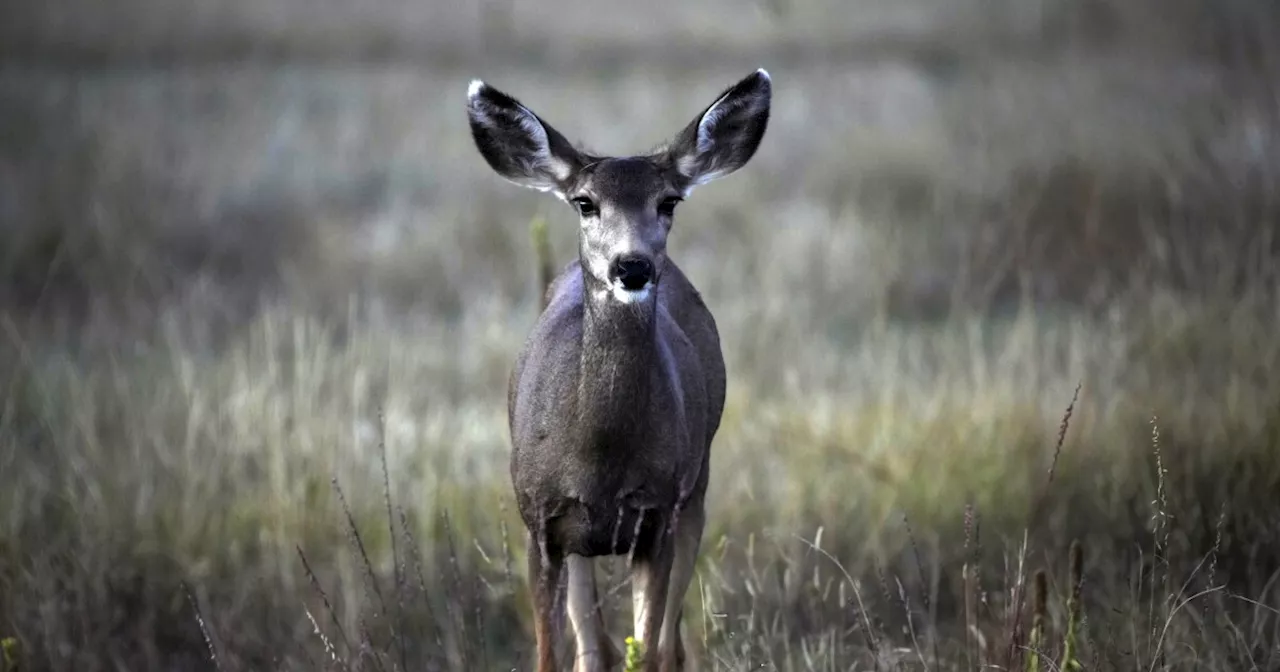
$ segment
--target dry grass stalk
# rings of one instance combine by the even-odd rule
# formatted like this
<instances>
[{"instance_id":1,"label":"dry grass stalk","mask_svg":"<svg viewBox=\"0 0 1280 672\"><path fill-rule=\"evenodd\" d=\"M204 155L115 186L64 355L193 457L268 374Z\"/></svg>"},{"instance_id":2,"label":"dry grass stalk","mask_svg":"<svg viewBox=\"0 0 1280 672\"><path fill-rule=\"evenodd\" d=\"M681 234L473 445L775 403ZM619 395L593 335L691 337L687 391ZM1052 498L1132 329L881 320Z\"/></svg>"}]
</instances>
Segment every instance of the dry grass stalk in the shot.
<instances>
[{"instance_id":1,"label":"dry grass stalk","mask_svg":"<svg viewBox=\"0 0 1280 672\"><path fill-rule=\"evenodd\" d=\"M1157 616L1157 596L1163 594L1160 612L1168 613L1176 596L1172 593L1171 572L1168 555L1168 546L1171 527L1165 480L1168 472L1163 463L1158 420L1154 415L1150 420L1151 430L1151 445L1155 460L1157 490L1155 499L1150 502L1153 510L1151 520L1155 546L1150 581L1150 598L1148 616L1151 629L1149 643L1153 647L1150 652L1153 666L1163 660L1163 651L1155 647L1161 640L1157 638L1159 623Z\"/></svg>"},{"instance_id":2,"label":"dry grass stalk","mask_svg":"<svg viewBox=\"0 0 1280 672\"><path fill-rule=\"evenodd\" d=\"M1053 482L1061 450L1064 444L1070 421L1082 387L1082 382L1079 382L1075 388L1071 401L1065 411L1060 425L1051 463L1048 473L1047 481L1050 485Z\"/></svg>"},{"instance_id":3,"label":"dry grass stalk","mask_svg":"<svg viewBox=\"0 0 1280 672\"><path fill-rule=\"evenodd\" d=\"M407 631L404 610L404 586L405 582L397 546L397 537L392 509L392 498L387 459L386 434L386 420L384 411L379 407L378 414L378 449L383 478L384 500L390 547L394 590L396 598L396 625L391 637L397 643L401 670L409 670L406 645Z\"/></svg>"},{"instance_id":4,"label":"dry grass stalk","mask_svg":"<svg viewBox=\"0 0 1280 672\"><path fill-rule=\"evenodd\" d=\"M1066 671L1081 669L1081 665L1076 656L1078 631L1081 625L1082 609L1080 600L1083 583L1083 550L1081 542L1077 539L1072 542L1069 553L1069 594L1067 604L1067 625L1063 644L1062 669Z\"/></svg>"},{"instance_id":5,"label":"dry grass stalk","mask_svg":"<svg viewBox=\"0 0 1280 672\"><path fill-rule=\"evenodd\" d=\"M314 617L309 608L304 603L303 608L304 613L308 619L312 626L314 634L320 639L325 650L332 662L345 670L349 669L344 660L340 658L330 639L325 634Z\"/></svg>"},{"instance_id":6,"label":"dry grass stalk","mask_svg":"<svg viewBox=\"0 0 1280 672\"><path fill-rule=\"evenodd\" d=\"M419 594L427 613L426 620L430 623L432 639L436 651L442 655L446 655L444 636L439 619L434 615L423 567L422 557L405 512L402 507L398 507L399 518L405 542L405 546L412 561L415 574L418 581ZM446 610L450 602L446 600Z\"/></svg>"},{"instance_id":7,"label":"dry grass stalk","mask_svg":"<svg viewBox=\"0 0 1280 672\"><path fill-rule=\"evenodd\" d=\"M472 650L473 644L468 634L465 615L460 612L461 607L454 603L460 601L466 596L459 564L455 537L448 510L441 512L441 519L447 551L447 557L450 573L449 579L452 583L452 594L457 596L457 600L449 599L445 601L446 615L457 629L458 651L461 658L460 662L465 668L470 668L473 657Z\"/></svg>"},{"instance_id":8,"label":"dry grass stalk","mask_svg":"<svg viewBox=\"0 0 1280 672\"><path fill-rule=\"evenodd\" d=\"M296 546L296 551L302 563L305 573L309 580L313 589L321 599L326 611L346 650L351 651L351 644L341 624L336 611L331 603L300 546ZM307 614L315 627L315 631L322 639L327 649L333 658L343 670L350 670L345 659L337 655L328 639L323 634L308 610Z\"/></svg>"},{"instance_id":9,"label":"dry grass stalk","mask_svg":"<svg viewBox=\"0 0 1280 672\"><path fill-rule=\"evenodd\" d=\"M189 586L184 580L181 584L181 589L186 596L193 610L194 615L203 639L208 651L210 661L213 663L215 670L221 672L223 668L219 658L209 629L194 595L191 591Z\"/></svg>"},{"instance_id":10,"label":"dry grass stalk","mask_svg":"<svg viewBox=\"0 0 1280 672\"><path fill-rule=\"evenodd\" d=\"M359 555L366 593L376 597L378 610L373 613L374 618L387 613L386 603L376 579L374 568L347 501L336 477L332 477L331 484L338 498L346 523L348 540ZM371 657L377 670L385 670L365 614L361 613L358 618L361 646L357 659L362 661L366 655Z\"/></svg>"},{"instance_id":11,"label":"dry grass stalk","mask_svg":"<svg viewBox=\"0 0 1280 672\"><path fill-rule=\"evenodd\" d=\"M541 308L545 310L547 299L547 291L555 275L553 255L548 230L548 223L544 218L538 217L531 222L530 229L534 245L537 273L537 285L540 291L538 302Z\"/></svg>"},{"instance_id":12,"label":"dry grass stalk","mask_svg":"<svg viewBox=\"0 0 1280 672\"><path fill-rule=\"evenodd\" d=\"M930 616L928 637L930 641L934 662L938 660L935 614L932 608L931 601L929 596L930 586L925 577L923 561L919 549L908 515L904 512L902 515L916 569L918 574L919 584L921 588L921 595L925 611Z\"/></svg>"},{"instance_id":13,"label":"dry grass stalk","mask_svg":"<svg viewBox=\"0 0 1280 672\"><path fill-rule=\"evenodd\" d=\"M1048 600L1048 584L1045 572L1041 569L1036 571L1033 578L1032 611L1032 621L1028 644L1029 652L1027 667L1028 672L1039 672L1041 668L1041 659L1045 655L1043 651L1046 639L1047 608Z\"/></svg>"},{"instance_id":14,"label":"dry grass stalk","mask_svg":"<svg viewBox=\"0 0 1280 672\"><path fill-rule=\"evenodd\" d=\"M868 645L868 649L874 658L877 669L879 668L879 660L882 650L876 630L871 622L868 610L864 601L859 583L849 573L845 567L837 558L827 551L819 547L816 542L811 542L797 535L798 539L833 563L841 573L845 583L853 590L862 627ZM704 619L707 608L704 606Z\"/></svg>"},{"instance_id":15,"label":"dry grass stalk","mask_svg":"<svg viewBox=\"0 0 1280 672\"><path fill-rule=\"evenodd\" d=\"M977 608L979 586L978 569L979 553L976 542L977 523L975 508L971 502L965 505L964 522L964 563L962 569L964 600L964 622L966 642L966 653L968 664L971 668L983 666L985 643L982 637L978 621Z\"/></svg>"},{"instance_id":16,"label":"dry grass stalk","mask_svg":"<svg viewBox=\"0 0 1280 672\"><path fill-rule=\"evenodd\" d=\"M914 621L911 604L901 580L895 576L894 578L900 603L906 618L907 628L912 644L913 649L919 659L922 666L927 672L929 669L929 664L927 660L922 647L919 642L914 624Z\"/></svg>"}]
</instances>

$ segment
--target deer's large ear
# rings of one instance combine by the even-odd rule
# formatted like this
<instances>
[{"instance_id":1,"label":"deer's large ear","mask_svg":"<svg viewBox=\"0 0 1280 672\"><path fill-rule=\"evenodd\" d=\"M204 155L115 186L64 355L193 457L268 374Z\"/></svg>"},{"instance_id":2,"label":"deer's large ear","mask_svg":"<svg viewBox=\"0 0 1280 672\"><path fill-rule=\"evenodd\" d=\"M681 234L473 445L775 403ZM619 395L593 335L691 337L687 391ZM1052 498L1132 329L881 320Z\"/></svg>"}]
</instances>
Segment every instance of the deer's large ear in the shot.
<instances>
[{"instance_id":1,"label":"deer's large ear","mask_svg":"<svg viewBox=\"0 0 1280 672\"><path fill-rule=\"evenodd\" d=\"M745 165L756 151L765 133L770 112L771 98L771 78L764 69L760 69L727 89L706 109L676 136L668 151L669 159L676 170L689 181L690 188L730 174Z\"/></svg>"},{"instance_id":2,"label":"deer's large ear","mask_svg":"<svg viewBox=\"0 0 1280 672\"><path fill-rule=\"evenodd\" d=\"M472 80L468 90L468 116L473 140L484 159L499 175L521 186L562 194L568 182L582 165L582 157L563 136L513 97L479 80Z\"/></svg>"}]
</instances>

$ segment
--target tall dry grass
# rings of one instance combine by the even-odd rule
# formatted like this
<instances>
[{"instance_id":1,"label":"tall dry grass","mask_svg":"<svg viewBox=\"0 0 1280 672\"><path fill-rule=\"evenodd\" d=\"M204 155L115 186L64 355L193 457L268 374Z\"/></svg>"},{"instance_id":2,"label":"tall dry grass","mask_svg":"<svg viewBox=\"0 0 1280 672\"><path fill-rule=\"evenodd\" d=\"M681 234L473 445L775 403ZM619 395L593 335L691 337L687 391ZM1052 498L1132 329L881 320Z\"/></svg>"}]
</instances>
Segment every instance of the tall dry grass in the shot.
<instances>
[{"instance_id":1,"label":"tall dry grass","mask_svg":"<svg viewBox=\"0 0 1280 672\"><path fill-rule=\"evenodd\" d=\"M735 48L783 54L770 133L749 169L701 191L682 208L671 252L702 290L720 324L732 382L715 448L708 528L685 634L702 669L1071 669L1273 669L1277 664L1280 550L1274 496L1280 481L1274 162L1280 108L1256 38L1267 9L1179 2L1153 16L1102 2L966 13L972 27L1008 25L1047 44L985 49L923 31L912 49L883 45L883 59L842 52L838 21L809 57L778 45L817 30L823 4L774 3L726 28ZM510 363L535 316L539 262L526 225L545 217L556 267L575 251L571 219L552 203L497 182L473 152L460 113L466 79L479 75L518 95L561 129L603 151L634 151L675 130L742 67L728 56L676 71L657 65L521 67L499 53L489 62L465 50L450 63L81 69L27 59L0 72L0 594L4 663L24 669L524 669L530 653L521 532L509 495L504 393ZM530 44L551 40L555 26L517 25ZM913 11L881 8L883 22L920 26ZM629 614L612 601L605 612L620 642ZM67 34L109 51L112 31ZM954 12L919 14L966 36ZM25 11L53 26L54 3ZM625 592L620 564L611 564L607 584ZM292 38L319 49L324 41L303 29ZM1209 39L1180 40L1210 22ZM712 48L668 30L663 39Z\"/></svg>"}]
</instances>

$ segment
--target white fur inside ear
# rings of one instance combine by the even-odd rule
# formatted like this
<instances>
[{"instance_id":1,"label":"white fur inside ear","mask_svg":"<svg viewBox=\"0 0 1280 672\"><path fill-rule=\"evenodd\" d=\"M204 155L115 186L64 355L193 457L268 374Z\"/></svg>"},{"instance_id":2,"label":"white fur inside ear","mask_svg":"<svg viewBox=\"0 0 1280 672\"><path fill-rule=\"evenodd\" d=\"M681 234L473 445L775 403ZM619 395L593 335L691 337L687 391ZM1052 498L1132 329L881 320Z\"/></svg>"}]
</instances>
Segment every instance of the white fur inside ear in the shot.
<instances>
[{"instance_id":1,"label":"white fur inside ear","mask_svg":"<svg viewBox=\"0 0 1280 672\"><path fill-rule=\"evenodd\" d=\"M512 108L497 108L484 94L488 86L482 80L474 79L468 85L468 102L469 114L475 122L493 128L515 121L519 126L521 131L534 146L533 153L520 157L528 177L524 178L507 178L517 184L544 192L559 192L557 183L567 179L572 171L570 164L552 154L545 128L535 115L527 108L522 105ZM540 174L551 178L550 180L539 178Z\"/></svg>"},{"instance_id":2,"label":"white fur inside ear","mask_svg":"<svg viewBox=\"0 0 1280 672\"><path fill-rule=\"evenodd\" d=\"M537 148L531 162L538 168L548 173L558 182L567 179L571 173L571 167L565 162L556 157L551 153L547 136L545 129L534 114L526 108L519 107L518 121L522 128L536 144ZM556 188L552 185L535 187L542 191L551 191Z\"/></svg>"},{"instance_id":3,"label":"white fur inside ear","mask_svg":"<svg viewBox=\"0 0 1280 672\"><path fill-rule=\"evenodd\" d=\"M684 196L688 197L691 192L693 187L700 186L708 183L726 175L730 171L724 170L720 170L702 173L698 171L697 168L699 161L698 157L685 155L677 159L677 170L683 175L690 179L690 186L684 190Z\"/></svg>"},{"instance_id":4,"label":"white fur inside ear","mask_svg":"<svg viewBox=\"0 0 1280 672\"><path fill-rule=\"evenodd\" d=\"M761 107L768 104L768 97L752 94L730 99L730 93L726 93L714 102L703 115L698 124L695 142L695 150L692 154L681 156L677 159L676 168L682 174L691 179L690 189L720 178L731 172L732 167L704 173L698 170L707 155L715 151L715 132L720 123L730 112L755 116L761 112ZM767 82L772 82L767 72L762 68L756 71Z\"/></svg>"},{"instance_id":5,"label":"white fur inside ear","mask_svg":"<svg viewBox=\"0 0 1280 672\"><path fill-rule=\"evenodd\" d=\"M722 97L706 111L699 123L697 131L696 142L697 153L702 154L710 151L714 145L713 135L718 124L730 107L724 103L726 98Z\"/></svg>"}]
</instances>

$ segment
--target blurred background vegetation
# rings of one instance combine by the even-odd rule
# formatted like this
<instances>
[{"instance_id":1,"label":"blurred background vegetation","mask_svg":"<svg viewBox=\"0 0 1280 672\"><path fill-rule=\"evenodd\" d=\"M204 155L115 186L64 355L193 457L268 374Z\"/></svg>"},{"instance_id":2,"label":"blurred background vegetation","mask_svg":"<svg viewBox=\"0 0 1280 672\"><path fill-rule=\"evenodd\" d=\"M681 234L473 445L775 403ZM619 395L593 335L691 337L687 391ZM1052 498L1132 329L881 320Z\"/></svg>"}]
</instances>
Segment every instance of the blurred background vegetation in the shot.
<instances>
[{"instance_id":1,"label":"blurred background vegetation","mask_svg":"<svg viewBox=\"0 0 1280 672\"><path fill-rule=\"evenodd\" d=\"M1084 669L1278 669L1280 657L1280 290L1275 269L1280 249L1280 5L1264 0L729 0L588 3L486 0L476 3L331 0L54 0L0 8L0 639L20 670L211 669L209 645L223 669L317 669L329 658L309 614L346 659L390 670L407 658L414 669L527 669L531 647L520 534L506 471L505 379L538 310L530 220L547 217L557 268L576 252L573 215L550 198L502 183L475 153L464 120L464 88L476 76L517 96L568 136L604 153L641 152L673 134L729 83L761 66L774 75L774 111L763 146L746 170L700 190L681 210L670 252L703 293L720 325L731 383L725 419L715 445L709 524L685 633L703 670L969 669L1008 662L1037 612L1060 633L1068 619L1068 545L1083 543ZM1050 578L1049 607L1025 595L1037 568ZM368 559L355 546L331 479L337 477ZM624 598L606 609L619 642L630 620ZM388 465L393 514L385 510L381 443ZM332 617L298 557L301 550L332 607ZM1038 647L1062 665L1061 637ZM1080 384L1064 439L1059 425Z\"/></svg>"}]
</instances>

